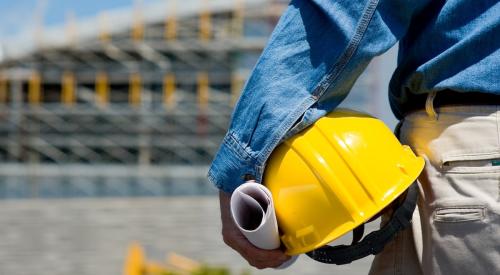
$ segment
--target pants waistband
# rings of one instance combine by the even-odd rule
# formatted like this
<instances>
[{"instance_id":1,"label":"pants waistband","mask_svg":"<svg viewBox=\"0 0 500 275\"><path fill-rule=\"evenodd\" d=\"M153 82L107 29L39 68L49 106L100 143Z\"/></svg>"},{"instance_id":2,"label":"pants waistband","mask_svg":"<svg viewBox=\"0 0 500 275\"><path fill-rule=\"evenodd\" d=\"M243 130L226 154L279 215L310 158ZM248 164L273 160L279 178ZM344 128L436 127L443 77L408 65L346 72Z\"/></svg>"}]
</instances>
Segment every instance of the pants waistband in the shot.
<instances>
[{"instance_id":1,"label":"pants waistband","mask_svg":"<svg viewBox=\"0 0 500 275\"><path fill-rule=\"evenodd\" d=\"M444 90L437 92L432 92L428 94L419 96L412 100L412 104L408 107L406 115L412 112L425 110L429 116L437 118L437 114L436 109L438 108L442 109L446 107L473 106L496 106L500 105L500 95L487 93L471 92L458 92L450 90Z\"/></svg>"}]
</instances>

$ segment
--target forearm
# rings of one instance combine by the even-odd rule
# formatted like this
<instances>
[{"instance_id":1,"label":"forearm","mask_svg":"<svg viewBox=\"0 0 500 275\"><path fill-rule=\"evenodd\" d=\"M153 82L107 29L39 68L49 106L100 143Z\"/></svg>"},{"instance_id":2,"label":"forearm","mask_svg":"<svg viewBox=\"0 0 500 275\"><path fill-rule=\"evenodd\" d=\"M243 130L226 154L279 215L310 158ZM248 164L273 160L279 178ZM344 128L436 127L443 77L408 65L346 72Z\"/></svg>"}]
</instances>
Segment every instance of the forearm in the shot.
<instances>
[{"instance_id":1,"label":"forearm","mask_svg":"<svg viewBox=\"0 0 500 275\"><path fill-rule=\"evenodd\" d=\"M400 10L402 4L397 1L386 1L386 5L377 10L378 0L354 1L317 1L293 1L280 20L267 45L243 90L242 95L234 111L231 124L209 171L209 179L219 188L227 192L231 192L244 181L244 177L248 174L260 182L264 171L265 162L275 147L284 139L309 125L336 107L345 97L357 78L373 57L389 49L406 30L412 10Z\"/></svg>"}]
</instances>

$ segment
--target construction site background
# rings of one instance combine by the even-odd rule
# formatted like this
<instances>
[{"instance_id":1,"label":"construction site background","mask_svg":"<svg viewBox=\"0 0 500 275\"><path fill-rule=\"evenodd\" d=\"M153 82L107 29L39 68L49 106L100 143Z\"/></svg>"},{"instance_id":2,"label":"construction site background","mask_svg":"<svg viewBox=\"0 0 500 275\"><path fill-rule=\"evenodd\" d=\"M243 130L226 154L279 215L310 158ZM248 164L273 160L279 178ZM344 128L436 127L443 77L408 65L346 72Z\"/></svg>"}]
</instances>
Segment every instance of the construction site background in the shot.
<instances>
[{"instance_id":1,"label":"construction site background","mask_svg":"<svg viewBox=\"0 0 500 275\"><path fill-rule=\"evenodd\" d=\"M238 272L248 266L237 254L222 244L219 226L216 191L205 179L207 168L227 128L232 110L242 88L288 1L270 0L166 0L162 1L134 1L123 7L110 10L97 10L95 14L79 18L78 11L68 11L65 21L58 24L44 25L43 14L36 8L25 13L35 18L31 29L15 34L0 42L0 274L114 274L122 272L128 245L134 241L140 241L148 255L161 260L167 252L177 252L201 262L225 265ZM358 81L343 106L365 111L381 118L392 128L395 123L387 103L387 84L395 65L395 49L374 60ZM321 265L303 257L293 268L275 274L366 273L370 259L363 260L361 264L339 267ZM251 274L266 274L275 272L251 270Z\"/></svg>"}]
</instances>

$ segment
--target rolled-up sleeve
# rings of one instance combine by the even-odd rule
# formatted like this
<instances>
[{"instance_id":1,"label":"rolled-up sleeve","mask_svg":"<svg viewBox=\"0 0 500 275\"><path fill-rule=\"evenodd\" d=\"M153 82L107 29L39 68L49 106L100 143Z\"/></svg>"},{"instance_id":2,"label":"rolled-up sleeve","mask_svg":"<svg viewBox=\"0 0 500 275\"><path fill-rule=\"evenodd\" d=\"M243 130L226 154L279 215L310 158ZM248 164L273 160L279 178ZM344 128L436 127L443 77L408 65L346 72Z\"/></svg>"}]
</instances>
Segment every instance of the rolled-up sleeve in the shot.
<instances>
[{"instance_id":1,"label":"rolled-up sleeve","mask_svg":"<svg viewBox=\"0 0 500 275\"><path fill-rule=\"evenodd\" d=\"M246 84L233 113L230 126L212 163L208 173L209 180L217 187L227 192L231 192L244 181L246 174L261 182L266 160L273 150L282 140L306 127L333 109L345 98L355 81L373 57L383 53L396 43L405 33L413 15L426 1L379 1L375 0L355 1L319 1L303 0L292 1L280 19Z\"/></svg>"}]
</instances>

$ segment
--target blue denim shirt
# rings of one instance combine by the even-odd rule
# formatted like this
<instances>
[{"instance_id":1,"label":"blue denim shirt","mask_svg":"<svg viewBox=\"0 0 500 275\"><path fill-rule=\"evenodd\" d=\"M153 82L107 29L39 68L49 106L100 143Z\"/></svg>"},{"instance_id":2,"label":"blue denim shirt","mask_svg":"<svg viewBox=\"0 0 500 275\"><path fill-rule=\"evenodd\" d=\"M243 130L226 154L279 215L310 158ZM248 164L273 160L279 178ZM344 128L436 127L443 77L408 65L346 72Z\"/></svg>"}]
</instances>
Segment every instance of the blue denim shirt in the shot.
<instances>
[{"instance_id":1,"label":"blue denim shirt","mask_svg":"<svg viewBox=\"0 0 500 275\"><path fill-rule=\"evenodd\" d=\"M290 3L277 25L245 86L233 113L229 129L209 170L208 179L223 191L231 192L244 181L244 175L252 175L257 181L261 181L266 161L273 150L281 141L303 129L336 107L346 96L356 80L373 57L382 54L399 41L398 66L389 85L389 95L391 106L396 116L402 118L404 107L415 95L448 89L463 92L471 91L500 94L499 78L500 74L500 5L497 0L432 0L339 0L297 0Z\"/></svg>"}]
</instances>

